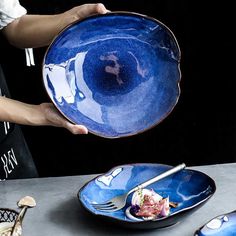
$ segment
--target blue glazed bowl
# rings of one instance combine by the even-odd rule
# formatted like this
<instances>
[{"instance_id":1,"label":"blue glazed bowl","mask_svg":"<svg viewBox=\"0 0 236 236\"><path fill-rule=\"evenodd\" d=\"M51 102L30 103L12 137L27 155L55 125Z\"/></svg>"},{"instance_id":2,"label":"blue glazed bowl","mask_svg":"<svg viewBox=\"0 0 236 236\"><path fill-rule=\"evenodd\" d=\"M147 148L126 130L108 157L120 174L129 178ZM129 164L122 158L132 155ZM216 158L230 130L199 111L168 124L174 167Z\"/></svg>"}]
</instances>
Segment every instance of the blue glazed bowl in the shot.
<instances>
[{"instance_id":1,"label":"blue glazed bowl","mask_svg":"<svg viewBox=\"0 0 236 236\"><path fill-rule=\"evenodd\" d=\"M169 216L147 221L129 218L127 214L127 208L130 208L132 194L128 197L126 206L121 210L111 213L96 210L91 204L104 202L115 196L125 193L133 187L173 167L170 166L159 164L140 163L138 164L133 164L117 166L106 173L97 177L89 182L79 190L78 195L79 201L85 210L95 217L118 224L122 226L139 229L160 228L173 225L181 221L200 207L213 195L216 189L215 182L207 175L201 172L189 169L183 170L160 181L153 184L148 187L164 197L169 196L170 201L178 203L177 208L171 208L171 212Z\"/></svg>"},{"instance_id":2,"label":"blue glazed bowl","mask_svg":"<svg viewBox=\"0 0 236 236\"><path fill-rule=\"evenodd\" d=\"M168 116L176 104L180 95L179 83L180 79L180 50L174 34L162 23L150 17L130 12L116 12L103 15L97 15L74 23L63 30L54 40L46 52L43 62L43 82L50 99L64 116L73 123L85 125L92 134L108 138L115 138L133 135L140 133L155 126Z\"/></svg>"},{"instance_id":3,"label":"blue glazed bowl","mask_svg":"<svg viewBox=\"0 0 236 236\"><path fill-rule=\"evenodd\" d=\"M196 231L194 235L197 236L235 236L236 234L236 211L235 211L221 215L218 216L212 219L207 223L201 227Z\"/></svg>"}]
</instances>

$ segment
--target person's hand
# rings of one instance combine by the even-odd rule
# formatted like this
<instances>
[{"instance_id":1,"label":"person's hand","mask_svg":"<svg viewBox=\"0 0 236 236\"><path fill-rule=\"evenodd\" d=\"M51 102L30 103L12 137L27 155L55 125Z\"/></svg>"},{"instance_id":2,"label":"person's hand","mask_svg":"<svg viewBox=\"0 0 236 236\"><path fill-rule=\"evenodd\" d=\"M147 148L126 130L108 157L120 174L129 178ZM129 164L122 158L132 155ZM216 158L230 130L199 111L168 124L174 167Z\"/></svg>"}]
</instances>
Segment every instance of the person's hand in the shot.
<instances>
[{"instance_id":1,"label":"person's hand","mask_svg":"<svg viewBox=\"0 0 236 236\"><path fill-rule=\"evenodd\" d=\"M63 117L57 110L52 103L43 103L39 105L40 108L42 113L44 114L46 122L46 125L48 125L57 127L61 127L65 128L74 134L87 134L88 132L87 128L85 126L81 125L77 125L73 124Z\"/></svg>"},{"instance_id":2,"label":"person's hand","mask_svg":"<svg viewBox=\"0 0 236 236\"><path fill-rule=\"evenodd\" d=\"M92 15L97 14L105 14L110 11L108 10L107 10L105 6L101 3L98 3L94 4L86 4L75 7L65 12L60 14L61 22L61 26L65 27L66 26L74 22L74 21L81 20Z\"/></svg>"},{"instance_id":3,"label":"person's hand","mask_svg":"<svg viewBox=\"0 0 236 236\"><path fill-rule=\"evenodd\" d=\"M105 14L109 12L104 5L100 3L94 4L86 4L75 7L69 10L59 14L51 15L36 15L26 14L21 17L16 19L1 30L11 44L17 47L24 48L35 48L49 45L55 36L62 30L69 25L78 20L81 20L92 15L99 14Z\"/></svg>"}]
</instances>

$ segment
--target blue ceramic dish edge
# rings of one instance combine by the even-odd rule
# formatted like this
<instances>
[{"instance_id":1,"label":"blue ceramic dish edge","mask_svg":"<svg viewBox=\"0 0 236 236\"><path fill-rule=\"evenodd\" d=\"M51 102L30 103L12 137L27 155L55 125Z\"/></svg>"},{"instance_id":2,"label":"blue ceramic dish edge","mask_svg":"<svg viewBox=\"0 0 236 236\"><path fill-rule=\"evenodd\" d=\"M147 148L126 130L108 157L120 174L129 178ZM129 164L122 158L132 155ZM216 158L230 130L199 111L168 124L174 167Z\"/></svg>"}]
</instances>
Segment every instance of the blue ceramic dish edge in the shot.
<instances>
[{"instance_id":1,"label":"blue ceramic dish edge","mask_svg":"<svg viewBox=\"0 0 236 236\"><path fill-rule=\"evenodd\" d=\"M201 230L211 222L216 219L219 219L220 217L224 217L223 218L228 216L234 214L236 215L236 210L232 210L232 211L221 214L218 215L214 217L209 220L204 224L197 229L194 234L194 236L200 236L205 234L202 234ZM222 225L219 227L220 228ZM226 236L229 234L225 235ZM223 234L221 235L223 236ZM217 234L218 236L218 233Z\"/></svg>"}]
</instances>

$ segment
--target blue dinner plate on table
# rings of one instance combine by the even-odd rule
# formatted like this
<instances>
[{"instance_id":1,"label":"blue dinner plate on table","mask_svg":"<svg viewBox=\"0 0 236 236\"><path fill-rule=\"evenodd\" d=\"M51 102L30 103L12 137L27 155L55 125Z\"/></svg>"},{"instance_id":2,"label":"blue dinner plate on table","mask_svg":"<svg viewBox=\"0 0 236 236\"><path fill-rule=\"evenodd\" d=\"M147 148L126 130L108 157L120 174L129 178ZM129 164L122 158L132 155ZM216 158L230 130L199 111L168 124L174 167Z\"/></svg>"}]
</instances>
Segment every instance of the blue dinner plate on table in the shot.
<instances>
[{"instance_id":1,"label":"blue dinner plate on table","mask_svg":"<svg viewBox=\"0 0 236 236\"><path fill-rule=\"evenodd\" d=\"M170 226L182 221L186 217L190 215L208 201L215 192L216 188L215 183L209 176L201 172L195 170L187 169L182 170L159 181L149 186L149 187L162 196L165 197L169 196L169 200L177 204L177 207L171 208L170 215L152 220L145 220L134 217L130 217L130 213L126 210L130 208L132 194L128 197L126 205L123 209L111 213L97 210L91 204L104 202L116 196L127 192L132 188L149 179L173 167L172 166L160 164L140 163L136 164L128 164L115 167L106 173L101 175L90 181L81 188L78 193L78 197L79 201L85 210L91 215L100 219L115 223L125 227L140 229L160 228Z\"/></svg>"},{"instance_id":2,"label":"blue dinner plate on table","mask_svg":"<svg viewBox=\"0 0 236 236\"><path fill-rule=\"evenodd\" d=\"M43 81L48 95L59 111L72 123L85 125L92 134L108 138L115 138L133 135L143 132L157 125L169 115L177 103L180 93L180 50L176 38L169 28L159 21L153 18L135 13L127 12L116 12L103 15L96 15L74 23L63 30L53 41L46 52L43 62Z\"/></svg>"},{"instance_id":3,"label":"blue dinner plate on table","mask_svg":"<svg viewBox=\"0 0 236 236\"><path fill-rule=\"evenodd\" d=\"M231 212L217 216L216 217L212 219L195 232L194 236L235 236L236 234L236 210Z\"/></svg>"}]
</instances>

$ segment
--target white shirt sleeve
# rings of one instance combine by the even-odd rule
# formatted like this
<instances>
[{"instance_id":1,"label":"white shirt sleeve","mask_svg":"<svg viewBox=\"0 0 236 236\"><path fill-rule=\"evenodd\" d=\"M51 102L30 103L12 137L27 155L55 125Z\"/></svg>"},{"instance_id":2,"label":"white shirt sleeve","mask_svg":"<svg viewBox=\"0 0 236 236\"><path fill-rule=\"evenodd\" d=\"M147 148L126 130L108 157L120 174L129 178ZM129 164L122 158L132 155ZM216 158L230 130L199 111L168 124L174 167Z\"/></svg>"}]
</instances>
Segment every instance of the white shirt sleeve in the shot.
<instances>
[{"instance_id":1,"label":"white shirt sleeve","mask_svg":"<svg viewBox=\"0 0 236 236\"><path fill-rule=\"evenodd\" d=\"M27 13L26 9L22 6L20 5L19 0L0 0L0 30L9 24L16 19L26 14ZM33 52L32 48L27 48L26 50L25 48L26 62L27 66L35 65L34 60Z\"/></svg>"},{"instance_id":2,"label":"white shirt sleeve","mask_svg":"<svg viewBox=\"0 0 236 236\"><path fill-rule=\"evenodd\" d=\"M0 29L1 29L6 26L13 21L18 18L27 13L26 9L20 5L19 0L0 0Z\"/></svg>"}]
</instances>

